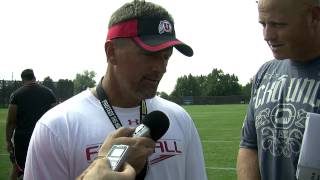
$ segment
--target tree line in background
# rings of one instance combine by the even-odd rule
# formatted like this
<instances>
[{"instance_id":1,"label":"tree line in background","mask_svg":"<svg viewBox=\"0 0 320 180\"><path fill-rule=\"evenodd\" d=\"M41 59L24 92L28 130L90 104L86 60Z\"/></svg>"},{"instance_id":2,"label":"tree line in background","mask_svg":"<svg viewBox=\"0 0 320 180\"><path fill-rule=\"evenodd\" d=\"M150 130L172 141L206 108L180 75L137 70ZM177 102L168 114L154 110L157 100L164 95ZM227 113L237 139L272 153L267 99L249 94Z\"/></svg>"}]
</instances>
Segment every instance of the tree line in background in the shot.
<instances>
[{"instance_id":1,"label":"tree line in background","mask_svg":"<svg viewBox=\"0 0 320 180\"><path fill-rule=\"evenodd\" d=\"M49 76L44 79L42 83L45 86L51 89L56 95L60 101L66 100L75 94L77 94L88 88L93 87L94 87L96 83L94 79L94 78L96 74L94 71L87 71L87 70L82 73L76 74L76 78L73 80L64 79L60 79L56 82L53 81Z\"/></svg>"},{"instance_id":2,"label":"tree line in background","mask_svg":"<svg viewBox=\"0 0 320 180\"><path fill-rule=\"evenodd\" d=\"M213 96L236 96L238 95L250 97L252 83L250 82L243 86L238 82L238 77L233 74L224 74L222 70L217 69L213 69L212 72L205 76L203 75L198 76L194 76L190 74L178 78L173 92L169 95L164 92L161 92L160 95L161 96L173 99L179 98L187 96L200 96L204 97Z\"/></svg>"},{"instance_id":3,"label":"tree line in background","mask_svg":"<svg viewBox=\"0 0 320 180\"><path fill-rule=\"evenodd\" d=\"M251 81L244 86L238 83L238 77L233 74L224 74L222 70L217 69L213 69L212 72L207 75L193 76L191 74L183 76L178 78L174 90L170 95L164 92L158 92L158 95L166 99L174 100L185 97L209 97L232 96L237 96L250 97L251 87ZM55 93L59 101L63 101L80 92L88 88L93 87L97 84L94 79L97 74L93 71L86 70L81 73L76 74L75 80L59 79L56 83L48 76L40 83L49 88ZM0 83L0 105L5 107L8 103L10 94L22 85L21 81L12 81L2 80L2 83Z\"/></svg>"},{"instance_id":4,"label":"tree line in background","mask_svg":"<svg viewBox=\"0 0 320 180\"><path fill-rule=\"evenodd\" d=\"M84 70L82 73L76 74L76 78L73 80L64 79L60 79L56 82L53 81L49 76L45 78L44 79L43 81L39 81L39 83L51 89L56 95L59 101L61 102L86 89L92 87L94 87L96 83L94 79L96 73L93 71ZM1 80L0 83L0 107L7 107L11 93L17 89L22 86L22 82L16 80L12 81L6 80Z\"/></svg>"}]
</instances>

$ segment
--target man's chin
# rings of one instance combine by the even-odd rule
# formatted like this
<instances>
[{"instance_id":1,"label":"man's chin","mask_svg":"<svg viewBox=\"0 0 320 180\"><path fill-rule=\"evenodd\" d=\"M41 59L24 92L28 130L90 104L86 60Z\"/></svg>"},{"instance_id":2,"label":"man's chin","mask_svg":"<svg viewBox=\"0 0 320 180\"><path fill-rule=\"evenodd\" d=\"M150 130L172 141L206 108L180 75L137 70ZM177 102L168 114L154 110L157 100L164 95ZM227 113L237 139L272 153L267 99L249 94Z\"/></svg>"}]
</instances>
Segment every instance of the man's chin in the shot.
<instances>
[{"instance_id":1,"label":"man's chin","mask_svg":"<svg viewBox=\"0 0 320 180\"><path fill-rule=\"evenodd\" d=\"M278 60L282 60L287 59L289 58L286 56L274 53L273 54L274 58Z\"/></svg>"},{"instance_id":2,"label":"man's chin","mask_svg":"<svg viewBox=\"0 0 320 180\"><path fill-rule=\"evenodd\" d=\"M152 93L154 94L148 94L146 97L145 95L145 99L150 99L156 96L156 93Z\"/></svg>"},{"instance_id":3,"label":"man's chin","mask_svg":"<svg viewBox=\"0 0 320 180\"><path fill-rule=\"evenodd\" d=\"M142 95L143 99L148 99L152 98L156 96L156 90L154 91L144 92Z\"/></svg>"}]
</instances>

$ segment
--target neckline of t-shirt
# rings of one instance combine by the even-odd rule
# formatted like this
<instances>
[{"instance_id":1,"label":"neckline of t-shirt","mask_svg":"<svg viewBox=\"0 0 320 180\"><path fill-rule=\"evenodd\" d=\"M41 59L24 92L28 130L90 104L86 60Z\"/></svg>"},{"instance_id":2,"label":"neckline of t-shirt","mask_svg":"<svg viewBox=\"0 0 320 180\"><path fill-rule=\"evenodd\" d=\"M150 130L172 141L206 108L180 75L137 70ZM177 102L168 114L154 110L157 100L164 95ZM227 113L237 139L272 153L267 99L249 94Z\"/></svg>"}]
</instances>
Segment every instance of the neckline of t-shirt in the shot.
<instances>
[{"instance_id":1,"label":"neckline of t-shirt","mask_svg":"<svg viewBox=\"0 0 320 180\"><path fill-rule=\"evenodd\" d=\"M296 62L289 59L288 59L290 64L297 67L308 67L313 66L318 63L320 63L320 56L318 56L316 57L311 59L304 63Z\"/></svg>"},{"instance_id":2,"label":"neckline of t-shirt","mask_svg":"<svg viewBox=\"0 0 320 180\"><path fill-rule=\"evenodd\" d=\"M119 111L128 113L133 112L140 110L140 106L133 107L127 108L120 107L112 106L115 111Z\"/></svg>"}]
</instances>

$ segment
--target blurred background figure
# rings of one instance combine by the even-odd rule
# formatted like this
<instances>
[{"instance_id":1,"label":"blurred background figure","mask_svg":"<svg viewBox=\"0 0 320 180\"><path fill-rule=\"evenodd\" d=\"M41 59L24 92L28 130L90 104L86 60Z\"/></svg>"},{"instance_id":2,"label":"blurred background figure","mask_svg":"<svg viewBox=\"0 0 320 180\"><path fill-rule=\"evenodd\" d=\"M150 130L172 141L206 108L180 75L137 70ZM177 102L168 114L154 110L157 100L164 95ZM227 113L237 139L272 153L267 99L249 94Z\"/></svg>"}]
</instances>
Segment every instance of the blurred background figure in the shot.
<instances>
[{"instance_id":1,"label":"blurred background figure","mask_svg":"<svg viewBox=\"0 0 320 180\"><path fill-rule=\"evenodd\" d=\"M32 133L36 123L40 118L43 114L56 104L56 97L54 93L48 88L37 83L36 78L32 69L25 69L21 74L23 86L21 87L11 94L8 109L6 128L6 134L7 150L10 154L10 159L13 165L11 179L22 178L24 169L28 146Z\"/></svg>"}]
</instances>

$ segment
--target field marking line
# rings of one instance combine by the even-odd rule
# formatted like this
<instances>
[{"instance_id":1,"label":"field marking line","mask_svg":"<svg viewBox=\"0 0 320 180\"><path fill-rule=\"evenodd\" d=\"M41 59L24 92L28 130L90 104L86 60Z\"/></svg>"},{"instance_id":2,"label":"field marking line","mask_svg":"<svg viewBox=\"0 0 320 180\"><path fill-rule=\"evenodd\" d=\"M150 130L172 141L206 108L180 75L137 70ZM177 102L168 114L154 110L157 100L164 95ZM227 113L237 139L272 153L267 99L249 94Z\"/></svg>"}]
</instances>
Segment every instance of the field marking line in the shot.
<instances>
[{"instance_id":1,"label":"field marking line","mask_svg":"<svg viewBox=\"0 0 320 180\"><path fill-rule=\"evenodd\" d=\"M227 167L206 167L206 169L215 170L230 170L235 171L236 169L237 168Z\"/></svg>"},{"instance_id":2,"label":"field marking line","mask_svg":"<svg viewBox=\"0 0 320 180\"><path fill-rule=\"evenodd\" d=\"M217 136L204 136L202 137L207 139L214 140L221 139L223 138L217 138ZM227 137L225 138L222 139L228 139L236 140L240 141L242 139L239 137Z\"/></svg>"},{"instance_id":3,"label":"field marking line","mask_svg":"<svg viewBox=\"0 0 320 180\"><path fill-rule=\"evenodd\" d=\"M200 142L209 143L235 143L240 141L232 141L218 140L203 140Z\"/></svg>"},{"instance_id":4,"label":"field marking line","mask_svg":"<svg viewBox=\"0 0 320 180\"><path fill-rule=\"evenodd\" d=\"M208 127L197 127L197 130L213 130L211 129L218 131L234 131L238 129L230 128L226 128L220 129Z\"/></svg>"},{"instance_id":5,"label":"field marking line","mask_svg":"<svg viewBox=\"0 0 320 180\"><path fill-rule=\"evenodd\" d=\"M0 156L9 156L9 154L0 154Z\"/></svg>"}]
</instances>

